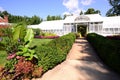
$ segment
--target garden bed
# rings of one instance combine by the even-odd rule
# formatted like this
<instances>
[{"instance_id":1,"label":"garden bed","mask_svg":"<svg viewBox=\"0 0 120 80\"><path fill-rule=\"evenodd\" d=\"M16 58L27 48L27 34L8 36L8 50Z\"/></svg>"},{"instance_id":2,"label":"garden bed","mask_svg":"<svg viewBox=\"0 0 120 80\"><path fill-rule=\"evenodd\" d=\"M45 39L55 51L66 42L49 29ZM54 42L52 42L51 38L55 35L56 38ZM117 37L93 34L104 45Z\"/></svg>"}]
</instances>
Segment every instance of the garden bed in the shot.
<instances>
[{"instance_id":1,"label":"garden bed","mask_svg":"<svg viewBox=\"0 0 120 80\"><path fill-rule=\"evenodd\" d=\"M7 52L6 57L4 54L3 57L7 58L6 61L5 65L4 67L0 67L0 79L7 80L11 79L14 80L22 80L27 79L29 80L33 78L41 77L41 75L50 69L51 69L57 65L58 64L65 60L67 54L71 48L73 43L74 43L75 39L76 38L74 33L72 33L65 35L61 37L49 37L50 38L52 39L34 39L34 33L32 29L27 29L24 24L20 24L22 23L18 24L12 29L10 28L5 29L6 35L2 40L0 43L0 45L4 45L2 46L0 46L1 47ZM43 43L45 44L43 44L38 40L44 40ZM48 38L48 37L44 37L44 38ZM49 42L44 42L47 41ZM56 39L53 39L54 38Z\"/></svg>"},{"instance_id":2,"label":"garden bed","mask_svg":"<svg viewBox=\"0 0 120 80\"><path fill-rule=\"evenodd\" d=\"M36 36L33 38L45 39L52 39L59 38L59 36Z\"/></svg>"},{"instance_id":3,"label":"garden bed","mask_svg":"<svg viewBox=\"0 0 120 80\"><path fill-rule=\"evenodd\" d=\"M109 39L116 40L120 40L120 35L115 35L117 36L105 36Z\"/></svg>"}]
</instances>

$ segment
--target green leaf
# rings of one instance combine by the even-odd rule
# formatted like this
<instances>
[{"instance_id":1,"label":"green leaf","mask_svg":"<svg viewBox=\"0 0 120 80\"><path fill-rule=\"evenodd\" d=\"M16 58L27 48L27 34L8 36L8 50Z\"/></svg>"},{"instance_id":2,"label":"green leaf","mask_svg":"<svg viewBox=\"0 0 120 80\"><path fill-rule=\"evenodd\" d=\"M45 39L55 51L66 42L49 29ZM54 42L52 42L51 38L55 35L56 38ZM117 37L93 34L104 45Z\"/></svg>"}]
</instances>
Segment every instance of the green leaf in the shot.
<instances>
[{"instance_id":1,"label":"green leaf","mask_svg":"<svg viewBox=\"0 0 120 80\"><path fill-rule=\"evenodd\" d=\"M38 59L38 56L37 55L33 55L34 57L34 58Z\"/></svg>"},{"instance_id":2,"label":"green leaf","mask_svg":"<svg viewBox=\"0 0 120 80\"><path fill-rule=\"evenodd\" d=\"M20 23L16 25L13 29L13 39L14 41L18 41L20 38L20 40L24 40L24 38L26 34L26 26L22 23Z\"/></svg>"},{"instance_id":3,"label":"green leaf","mask_svg":"<svg viewBox=\"0 0 120 80\"><path fill-rule=\"evenodd\" d=\"M26 53L28 50L28 48L24 47L23 49L23 53Z\"/></svg>"},{"instance_id":4,"label":"green leaf","mask_svg":"<svg viewBox=\"0 0 120 80\"><path fill-rule=\"evenodd\" d=\"M27 33L24 39L25 43L26 43L28 44L24 46L26 47L29 47L30 43L31 43L33 38L34 38L34 34L32 29L28 29L27 32Z\"/></svg>"},{"instance_id":5,"label":"green leaf","mask_svg":"<svg viewBox=\"0 0 120 80\"><path fill-rule=\"evenodd\" d=\"M35 53L35 50L31 50L29 49L28 51L33 54Z\"/></svg>"},{"instance_id":6,"label":"green leaf","mask_svg":"<svg viewBox=\"0 0 120 80\"><path fill-rule=\"evenodd\" d=\"M26 57L31 56L31 54L29 53L24 53L23 56Z\"/></svg>"},{"instance_id":7,"label":"green leaf","mask_svg":"<svg viewBox=\"0 0 120 80\"><path fill-rule=\"evenodd\" d=\"M19 51L19 52L16 53L16 55L21 56L25 53Z\"/></svg>"}]
</instances>

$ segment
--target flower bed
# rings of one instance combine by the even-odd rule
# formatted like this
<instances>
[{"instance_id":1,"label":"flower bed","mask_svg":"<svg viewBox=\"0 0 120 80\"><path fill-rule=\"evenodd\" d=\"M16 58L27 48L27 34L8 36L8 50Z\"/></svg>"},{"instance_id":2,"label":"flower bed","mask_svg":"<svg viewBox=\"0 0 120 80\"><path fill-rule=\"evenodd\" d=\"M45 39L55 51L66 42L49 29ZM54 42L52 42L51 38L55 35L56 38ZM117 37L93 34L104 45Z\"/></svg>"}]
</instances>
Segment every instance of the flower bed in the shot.
<instances>
[{"instance_id":1,"label":"flower bed","mask_svg":"<svg viewBox=\"0 0 120 80\"><path fill-rule=\"evenodd\" d=\"M107 36L108 39L116 40L120 40L120 35L115 35L117 36Z\"/></svg>"},{"instance_id":2,"label":"flower bed","mask_svg":"<svg viewBox=\"0 0 120 80\"><path fill-rule=\"evenodd\" d=\"M45 39L52 39L59 38L59 36L36 36L33 38Z\"/></svg>"}]
</instances>

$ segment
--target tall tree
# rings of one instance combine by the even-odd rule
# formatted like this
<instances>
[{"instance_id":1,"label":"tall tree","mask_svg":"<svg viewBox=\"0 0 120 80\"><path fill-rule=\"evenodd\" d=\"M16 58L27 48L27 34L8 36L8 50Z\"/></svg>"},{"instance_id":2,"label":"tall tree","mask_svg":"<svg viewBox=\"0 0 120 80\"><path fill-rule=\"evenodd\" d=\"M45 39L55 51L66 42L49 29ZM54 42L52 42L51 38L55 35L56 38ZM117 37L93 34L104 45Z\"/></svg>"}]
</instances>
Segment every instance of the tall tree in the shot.
<instances>
[{"instance_id":1,"label":"tall tree","mask_svg":"<svg viewBox=\"0 0 120 80\"><path fill-rule=\"evenodd\" d=\"M48 15L47 17L47 21L56 20L62 20L62 17L60 16L52 16Z\"/></svg>"},{"instance_id":2,"label":"tall tree","mask_svg":"<svg viewBox=\"0 0 120 80\"><path fill-rule=\"evenodd\" d=\"M4 15L8 15L10 14L6 11L3 11L2 14Z\"/></svg>"},{"instance_id":3,"label":"tall tree","mask_svg":"<svg viewBox=\"0 0 120 80\"><path fill-rule=\"evenodd\" d=\"M49 14L47 17L47 21L51 21L51 16Z\"/></svg>"},{"instance_id":4,"label":"tall tree","mask_svg":"<svg viewBox=\"0 0 120 80\"><path fill-rule=\"evenodd\" d=\"M32 21L31 24L39 24L41 21L39 17L35 15L32 17Z\"/></svg>"},{"instance_id":5,"label":"tall tree","mask_svg":"<svg viewBox=\"0 0 120 80\"><path fill-rule=\"evenodd\" d=\"M64 20L67 16L66 13L63 17Z\"/></svg>"},{"instance_id":6,"label":"tall tree","mask_svg":"<svg viewBox=\"0 0 120 80\"><path fill-rule=\"evenodd\" d=\"M90 8L83 14L100 14L100 10L95 10L94 8Z\"/></svg>"},{"instance_id":7,"label":"tall tree","mask_svg":"<svg viewBox=\"0 0 120 80\"><path fill-rule=\"evenodd\" d=\"M4 12L0 11L0 16L3 17L6 15L8 16L10 14L6 11L2 11Z\"/></svg>"},{"instance_id":8,"label":"tall tree","mask_svg":"<svg viewBox=\"0 0 120 80\"><path fill-rule=\"evenodd\" d=\"M81 10L80 15L83 15L83 11L82 12Z\"/></svg>"},{"instance_id":9,"label":"tall tree","mask_svg":"<svg viewBox=\"0 0 120 80\"><path fill-rule=\"evenodd\" d=\"M107 11L106 16L119 16L120 14L120 0L108 0L110 5L113 7L111 8Z\"/></svg>"}]
</instances>

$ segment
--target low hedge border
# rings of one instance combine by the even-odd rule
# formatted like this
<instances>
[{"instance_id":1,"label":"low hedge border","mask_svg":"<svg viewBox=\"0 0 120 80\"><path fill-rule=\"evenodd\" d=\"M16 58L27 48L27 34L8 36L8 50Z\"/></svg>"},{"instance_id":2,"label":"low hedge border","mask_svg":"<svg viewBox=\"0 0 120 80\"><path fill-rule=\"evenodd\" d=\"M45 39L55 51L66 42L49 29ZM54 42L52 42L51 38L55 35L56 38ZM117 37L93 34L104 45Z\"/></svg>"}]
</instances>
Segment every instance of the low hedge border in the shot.
<instances>
[{"instance_id":1,"label":"low hedge border","mask_svg":"<svg viewBox=\"0 0 120 80\"><path fill-rule=\"evenodd\" d=\"M52 68L66 59L66 56L70 49L71 49L73 42L74 44L75 38L76 38L74 33L70 33L70 34L65 35L56 39L54 39L47 44L40 46L36 49L37 54L39 58L38 61L38 66L40 66L44 69L44 73L45 72Z\"/></svg>"},{"instance_id":2,"label":"low hedge border","mask_svg":"<svg viewBox=\"0 0 120 80\"><path fill-rule=\"evenodd\" d=\"M104 62L113 69L120 73L120 40L112 40L102 36L95 33L91 33L87 35L87 39L91 44L96 51L103 61Z\"/></svg>"}]
</instances>

